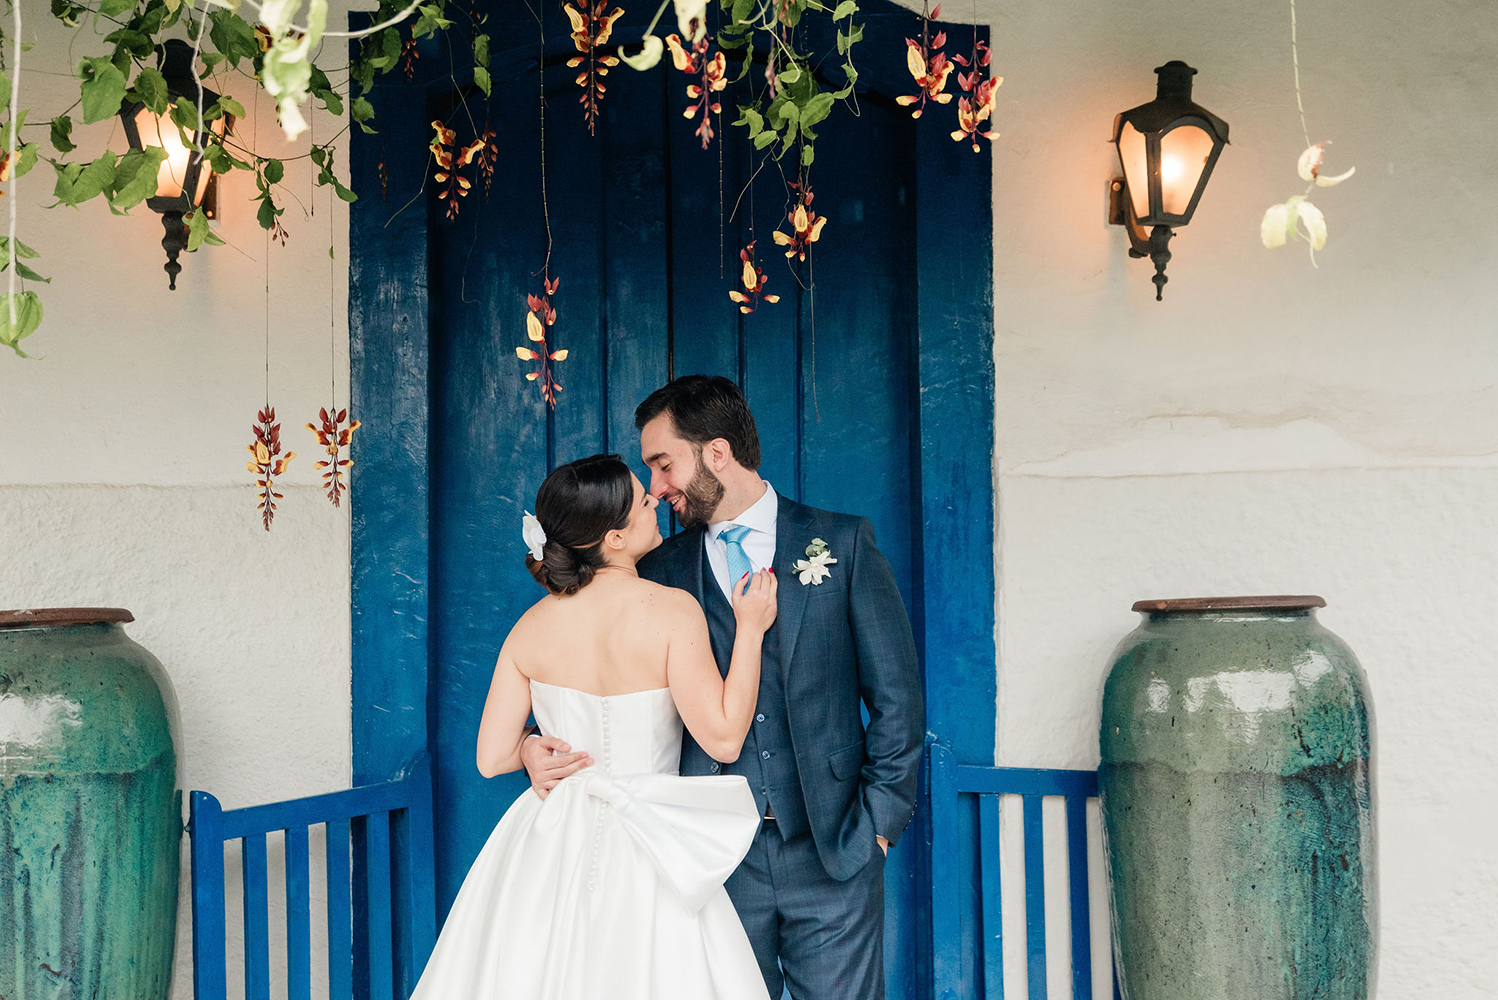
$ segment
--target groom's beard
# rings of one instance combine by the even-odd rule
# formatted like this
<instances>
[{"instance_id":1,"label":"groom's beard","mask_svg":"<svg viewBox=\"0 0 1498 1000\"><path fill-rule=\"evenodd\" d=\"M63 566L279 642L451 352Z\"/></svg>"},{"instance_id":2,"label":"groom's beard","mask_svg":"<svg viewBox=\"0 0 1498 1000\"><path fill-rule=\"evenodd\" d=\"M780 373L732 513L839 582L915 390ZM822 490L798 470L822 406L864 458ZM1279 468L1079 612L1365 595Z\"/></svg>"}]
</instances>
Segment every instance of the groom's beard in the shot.
<instances>
[{"instance_id":1,"label":"groom's beard","mask_svg":"<svg viewBox=\"0 0 1498 1000\"><path fill-rule=\"evenodd\" d=\"M726 492L725 488L719 479L704 466L699 457L696 471L692 480L681 493L682 505L676 516L687 527L705 526L710 523Z\"/></svg>"}]
</instances>

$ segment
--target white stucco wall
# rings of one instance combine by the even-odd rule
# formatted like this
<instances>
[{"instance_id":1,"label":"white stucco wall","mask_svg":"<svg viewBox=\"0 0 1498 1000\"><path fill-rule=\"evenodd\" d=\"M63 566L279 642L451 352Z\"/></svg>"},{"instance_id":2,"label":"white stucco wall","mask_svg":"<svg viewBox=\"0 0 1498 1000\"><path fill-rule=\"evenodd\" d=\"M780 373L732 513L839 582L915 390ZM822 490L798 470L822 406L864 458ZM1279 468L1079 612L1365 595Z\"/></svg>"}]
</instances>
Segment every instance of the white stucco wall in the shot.
<instances>
[{"instance_id":1,"label":"white stucco wall","mask_svg":"<svg viewBox=\"0 0 1498 1000\"><path fill-rule=\"evenodd\" d=\"M270 247L270 399L282 424L283 442L296 452L271 533L261 529L245 448L265 393L265 241L254 219L254 178L239 170L223 177L220 235L232 245L183 255L177 291L167 291L160 217L143 206L120 218L101 203L49 210L54 170L44 162L19 182L19 238L43 255L32 264L53 283L41 287L45 325L23 346L41 362L0 356L0 504L8 513L0 532L0 607L121 606L138 619L127 631L160 659L173 681L181 709L179 780L181 788L210 790L229 808L347 787L350 778L348 506L336 510L323 498L312 463L322 457L306 425L329 400L330 367L336 365L339 401L347 401L347 206L315 190L304 159L286 163L288 244ZM22 106L43 122L78 98L71 71L71 60L109 50L86 26L76 37L28 0L23 37L37 46L23 56ZM127 147L117 120L74 129L77 159ZM309 142L285 143L268 100L259 105L257 148L267 155L305 155ZM187 872L184 866L174 996L191 997ZM245 103L249 116L236 131L247 140L257 128L250 80L231 76L220 89ZM317 114L313 130L326 138L343 125Z\"/></svg>"},{"instance_id":2,"label":"white stucco wall","mask_svg":"<svg viewBox=\"0 0 1498 1000\"><path fill-rule=\"evenodd\" d=\"M1498 865L1489 833L1498 817L1498 747L1489 721L1498 690L1489 652L1498 642L1495 510L1498 499L1498 317L1498 209L1490 196L1498 154L1490 120L1497 95L1498 8L1476 2L1331 4L1302 0L1299 11L1301 75L1312 141L1331 139L1330 169L1359 168L1350 182L1312 195L1327 215L1331 239L1313 269L1302 244L1266 251L1257 238L1263 209L1303 190L1293 168L1303 144L1291 76L1288 4L1082 3L978 6L991 23L1000 89L994 175L999 619L997 761L1010 765L1094 767L1101 684L1113 645L1138 622L1128 608L1136 598L1316 592L1329 602L1321 618L1360 654L1377 705L1382 904L1382 996L1491 997L1498 971ZM1123 231L1104 225L1105 187L1115 168L1109 133L1113 115L1153 97L1153 67L1177 57L1198 68L1194 98L1230 122L1231 137L1194 219L1173 241L1164 302L1155 303L1149 262L1128 260Z\"/></svg>"},{"instance_id":3,"label":"white stucco wall","mask_svg":"<svg viewBox=\"0 0 1498 1000\"><path fill-rule=\"evenodd\" d=\"M1498 866L1486 835L1498 818L1498 750L1487 723L1498 689L1487 653L1498 643L1492 511L1498 498L1498 317L1494 107L1498 9L1477 2L1301 4L1302 73L1313 139L1332 139L1331 168L1359 167L1347 185L1317 193L1332 235L1317 271L1299 245L1266 252L1257 240L1262 209L1300 191L1293 164L1302 144L1289 71L1288 6L1073 0L1017 7L984 0L976 16L992 23L1000 92L994 167L999 623L997 759L1003 764L1093 766L1099 687L1112 645L1134 625L1133 599L1215 593L1316 592L1330 602L1322 618L1360 653L1378 705L1383 902L1383 996L1489 997L1498 978ZM228 175L220 233L236 245L185 256L177 293L166 293L156 215L112 216L100 205L44 211L52 183L47 165L22 180L20 238L42 251L47 324L26 346L44 362L0 361L0 502L10 514L0 532L0 607L101 604L133 609L132 635L162 658L182 702L182 786L214 790L228 807L345 786L349 778L347 509L333 510L317 491L308 421L327 400L329 264L340 399L345 395L347 212L334 201L330 263L327 197L291 161L287 183L318 215L288 203L289 245L271 248L271 396L297 458L273 532L260 531L243 449L264 394L264 247L245 173ZM1174 57L1198 66L1197 100L1231 122L1232 136L1194 222L1175 239L1165 302L1154 303L1148 263L1128 260L1122 233L1103 224L1113 114L1152 96L1154 66ZM74 41L29 2L27 66L66 73L71 58L103 51L86 33ZM34 75L26 101L38 119L72 102L69 79ZM106 143L108 124L77 134L83 152ZM283 148L261 104L262 149ZM178 997L188 996L186 947L178 951ZM244 101L252 91L242 79L224 88Z\"/></svg>"}]
</instances>

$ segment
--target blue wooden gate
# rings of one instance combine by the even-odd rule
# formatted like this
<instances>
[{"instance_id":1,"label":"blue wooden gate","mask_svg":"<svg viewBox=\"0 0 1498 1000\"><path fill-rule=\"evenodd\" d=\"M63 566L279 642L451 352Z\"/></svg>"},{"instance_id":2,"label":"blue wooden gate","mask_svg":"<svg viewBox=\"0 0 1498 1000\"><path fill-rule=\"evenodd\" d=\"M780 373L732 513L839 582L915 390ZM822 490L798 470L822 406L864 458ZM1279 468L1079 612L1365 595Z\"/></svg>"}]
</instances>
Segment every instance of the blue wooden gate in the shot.
<instances>
[{"instance_id":1,"label":"blue wooden gate","mask_svg":"<svg viewBox=\"0 0 1498 1000\"><path fill-rule=\"evenodd\" d=\"M619 451L642 475L633 407L672 374L729 374L745 388L760 427L767 480L802 503L870 516L911 613L927 670L928 724L970 760L992 755L994 717L990 158L948 138L951 122L915 121L892 98L911 89L903 38L919 32L918 18L883 1L864 20L858 116L839 110L819 130L813 206L830 218L810 266L793 273L770 240L787 207L779 170L771 161L739 201L755 165L726 97L721 146L703 152L684 117L686 77L665 65L642 75L621 67L611 74L597 136L589 136L577 108L566 22L558 7L546 7L546 141L553 275L558 277L559 406L549 411L519 360L527 292L539 292L546 239L540 205L537 27L513 5L489 4L487 30L496 42L493 99L486 104L460 72L467 55L423 50L413 82L392 74L373 94L378 134L353 136L352 172L366 196L353 205L350 309L354 412L365 421L354 454L354 782L381 781L427 750L435 760L437 900L444 915L481 843L526 781L522 774L484 781L473 766L474 738L495 655L509 627L540 593L521 564L520 517L550 467L596 451ZM929 858L919 825L890 858L888 923L891 996L920 996L929 991ZM502 138L506 155L489 193L478 187L450 220L435 197L425 148L434 118L448 123L463 144L487 121ZM744 317L726 295L739 267L737 249L754 237L778 303ZM636 36L651 12L631 7L614 37Z\"/></svg>"}]
</instances>

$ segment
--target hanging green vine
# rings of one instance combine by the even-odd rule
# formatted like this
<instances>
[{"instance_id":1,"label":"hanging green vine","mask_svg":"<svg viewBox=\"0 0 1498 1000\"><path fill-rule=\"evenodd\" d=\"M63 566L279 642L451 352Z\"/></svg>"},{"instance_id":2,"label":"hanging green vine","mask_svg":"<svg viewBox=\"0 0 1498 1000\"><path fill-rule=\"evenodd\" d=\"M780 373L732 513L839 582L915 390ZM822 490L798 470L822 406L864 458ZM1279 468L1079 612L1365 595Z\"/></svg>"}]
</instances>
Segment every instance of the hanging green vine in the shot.
<instances>
[{"instance_id":1,"label":"hanging green vine","mask_svg":"<svg viewBox=\"0 0 1498 1000\"><path fill-rule=\"evenodd\" d=\"M489 95L490 38L472 7L445 0L381 0L368 30L326 31L328 0L51 0L50 16L77 31L74 49L95 49L77 62L78 100L59 113L32 121L20 103L21 12L12 0L12 24L0 30L4 75L0 77L0 182L8 185L11 233L0 239L0 268L9 284L0 309L0 343L24 357L19 343L41 325L41 300L26 284L48 281L31 263L39 255L14 235L15 184L42 162L53 168L53 208L103 199L114 213L127 212L155 193L157 171L166 154L160 147L102 152L82 160L73 127L102 122L118 114L123 101L137 101L176 125L181 143L192 148L195 134L207 134L200 149L205 166L217 175L243 170L255 178L258 223L284 245L282 190L285 159L261 155L228 125L246 114L243 105L225 93L210 103L172 100L157 64L159 47L168 37L188 40L204 83L223 94L237 75L275 99L280 126L289 140L306 132L308 103L373 133L371 91L378 77L412 60L412 42L464 22L475 87ZM760 59L765 83L738 110L738 120L755 147L781 159L794 149L801 180L815 156L816 127L829 116L836 101L852 96L857 76L850 53L863 36L856 0L841 0L833 7L816 0L720 0L722 17L715 41L744 79ZM817 77L826 54L813 52L804 43L803 21L812 16L827 16L835 26L842 86ZM340 133L309 145L315 180L349 203L358 195L338 180L334 167ZM707 0L664 0L655 20L673 3L687 50L696 47L706 32ZM723 86L721 57L704 55L696 95L702 102L699 135L710 141L706 115L717 110L711 94ZM336 83L317 62L331 38L359 40L357 51ZM642 52L599 55L642 70L656 64L665 48L652 21ZM219 243L200 209L184 215L188 250Z\"/></svg>"}]
</instances>

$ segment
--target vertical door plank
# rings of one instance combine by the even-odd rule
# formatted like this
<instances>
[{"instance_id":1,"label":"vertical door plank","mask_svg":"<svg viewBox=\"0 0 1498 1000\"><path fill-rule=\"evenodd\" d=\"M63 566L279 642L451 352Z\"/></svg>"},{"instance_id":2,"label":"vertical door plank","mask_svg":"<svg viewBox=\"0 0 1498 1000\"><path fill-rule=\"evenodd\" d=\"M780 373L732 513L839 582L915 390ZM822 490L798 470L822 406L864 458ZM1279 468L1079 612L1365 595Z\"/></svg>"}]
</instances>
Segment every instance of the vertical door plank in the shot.
<instances>
[{"instance_id":1,"label":"vertical door plank","mask_svg":"<svg viewBox=\"0 0 1498 1000\"><path fill-rule=\"evenodd\" d=\"M633 411L646 395L666 381L669 325L669 284L667 180L669 167L668 130L682 123L670 123L653 110L663 107L662 91L668 74L664 64L659 71L641 74L623 68L609 77L611 85L600 138L607 153L601 187L605 209L603 232L605 284L607 291L604 326L608 331L606 393L598 412L605 421L608 449L621 455L648 485L648 472L641 462Z\"/></svg>"},{"instance_id":2,"label":"vertical door plank","mask_svg":"<svg viewBox=\"0 0 1498 1000\"><path fill-rule=\"evenodd\" d=\"M541 205L539 87L534 46L519 57L525 67L511 83L513 99L494 99L487 110L507 152L490 191L477 186L451 222L432 201L433 359L430 473L433 510L430 531L433 558L431 666L435 724L433 747L437 795L448 815L464 817L461 822L441 824L435 833L438 913L445 915L470 864L509 803L526 786L523 773L486 781L473 766L474 743L497 652L514 621L542 594L525 567L520 523L549 467L553 450L550 414L535 384L523 376L538 366L516 358L516 347L531 347L525 329L526 294L539 291L546 240ZM592 318L567 311L567 268L557 265L563 276L559 330L592 330ZM554 101L547 126L560 129L573 108ZM555 66L547 74L560 91L565 67ZM560 182L551 189L554 203L571 195ZM451 116L461 131L469 128L466 111ZM565 387L568 359L558 369Z\"/></svg>"}]
</instances>

